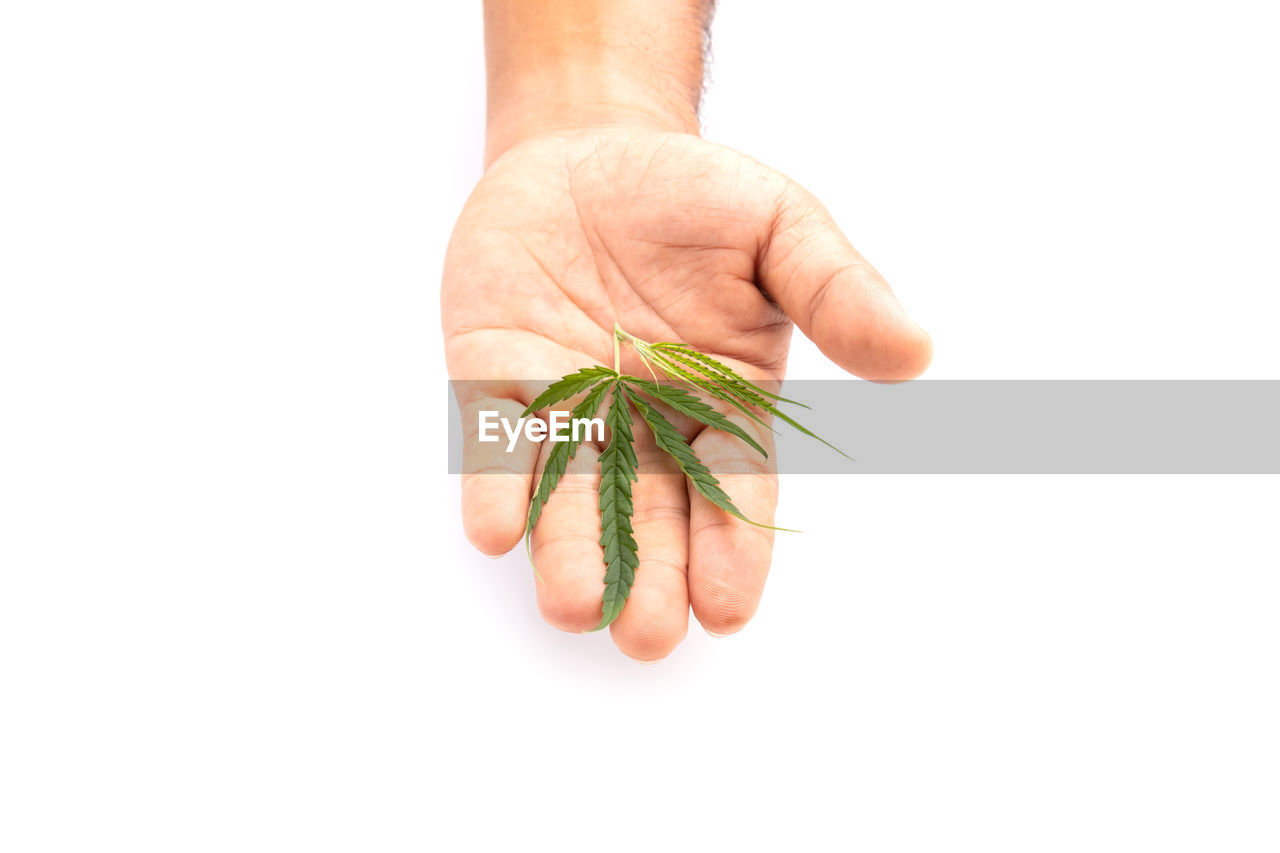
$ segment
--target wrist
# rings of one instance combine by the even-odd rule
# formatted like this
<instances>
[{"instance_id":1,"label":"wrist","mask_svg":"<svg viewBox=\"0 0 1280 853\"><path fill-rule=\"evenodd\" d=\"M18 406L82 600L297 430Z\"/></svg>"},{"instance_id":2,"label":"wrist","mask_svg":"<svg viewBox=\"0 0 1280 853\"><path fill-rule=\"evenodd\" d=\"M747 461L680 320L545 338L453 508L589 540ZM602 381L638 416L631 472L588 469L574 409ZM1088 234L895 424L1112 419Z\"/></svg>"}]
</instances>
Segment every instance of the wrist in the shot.
<instances>
[{"instance_id":1,"label":"wrist","mask_svg":"<svg viewBox=\"0 0 1280 853\"><path fill-rule=\"evenodd\" d=\"M490 163L512 146L533 136L591 128L630 128L661 132L698 133L697 103L678 92L664 92L636 85L634 80L614 69L585 67L578 69L560 68L554 83L543 73L489 96L486 136L485 163Z\"/></svg>"},{"instance_id":2,"label":"wrist","mask_svg":"<svg viewBox=\"0 0 1280 853\"><path fill-rule=\"evenodd\" d=\"M659 16L647 3L616 0L486 0L486 50L488 77L488 111L485 160L487 165L519 141L541 134L597 127L626 127L657 131L698 133L697 109L702 87L702 51L709 4L701 0L673 0Z\"/></svg>"}]
</instances>

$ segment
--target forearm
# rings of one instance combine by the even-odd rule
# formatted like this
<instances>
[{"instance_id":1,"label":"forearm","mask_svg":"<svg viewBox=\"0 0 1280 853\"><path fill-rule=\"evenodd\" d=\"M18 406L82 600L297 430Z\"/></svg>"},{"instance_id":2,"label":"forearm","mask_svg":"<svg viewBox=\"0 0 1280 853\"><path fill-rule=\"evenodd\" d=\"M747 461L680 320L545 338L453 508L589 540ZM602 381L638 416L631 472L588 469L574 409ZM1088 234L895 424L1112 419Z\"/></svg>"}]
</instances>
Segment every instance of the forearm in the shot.
<instances>
[{"instance_id":1,"label":"forearm","mask_svg":"<svg viewBox=\"0 0 1280 853\"><path fill-rule=\"evenodd\" d=\"M599 125L626 125L697 133L697 106L703 80L703 45L713 0L485 0L485 19L488 95L486 164L522 139L540 133Z\"/></svg>"}]
</instances>

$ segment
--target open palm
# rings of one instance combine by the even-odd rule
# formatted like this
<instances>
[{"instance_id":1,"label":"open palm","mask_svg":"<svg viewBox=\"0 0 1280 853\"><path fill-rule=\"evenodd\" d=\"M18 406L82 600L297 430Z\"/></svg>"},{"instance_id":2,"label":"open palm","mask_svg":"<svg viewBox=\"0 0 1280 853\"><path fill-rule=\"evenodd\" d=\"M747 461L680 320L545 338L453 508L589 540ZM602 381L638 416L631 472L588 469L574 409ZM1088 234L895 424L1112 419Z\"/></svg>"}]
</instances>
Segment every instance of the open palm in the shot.
<instances>
[{"instance_id":1,"label":"open palm","mask_svg":"<svg viewBox=\"0 0 1280 853\"><path fill-rule=\"evenodd\" d=\"M907 316L877 272L851 247L816 198L778 173L743 155L691 135L609 129L543 136L522 142L499 158L480 181L457 222L446 260L442 305L447 360L452 379L483 380L459 386L464 425L472 429L482 408L513 419L548 381L592 363L612 364L614 323L642 339L682 342L729 362L750 379L782 379L793 319L838 365L875 381L913 378L929 364L931 341ZM683 477L642 428L638 430L634 525L640 561L628 606L610 628L619 649L640 660L660 660L685 636L690 606L705 629L718 635L739 630L757 609L772 551L772 532L734 519L687 489ZM587 631L600 621L603 570L595 474L598 447L584 444L545 510L532 539L540 609L546 621L566 631ZM465 443L463 515L468 538L487 555L504 554L520 541L541 446L523 442L508 454L504 445ZM771 524L777 493L771 465L727 434L683 424L700 458L719 476L735 503L748 517ZM633 354L624 353L623 368L634 374L645 371ZM769 448L768 437L743 418L739 423Z\"/></svg>"}]
</instances>

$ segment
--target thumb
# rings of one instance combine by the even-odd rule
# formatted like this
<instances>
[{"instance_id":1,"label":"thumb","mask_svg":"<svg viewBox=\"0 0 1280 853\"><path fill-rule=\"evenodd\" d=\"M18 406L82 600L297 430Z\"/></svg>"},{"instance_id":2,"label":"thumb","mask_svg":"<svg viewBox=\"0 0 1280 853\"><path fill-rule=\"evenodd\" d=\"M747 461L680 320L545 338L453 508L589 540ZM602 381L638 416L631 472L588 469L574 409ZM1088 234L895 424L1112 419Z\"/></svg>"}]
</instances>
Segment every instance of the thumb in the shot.
<instances>
[{"instance_id":1,"label":"thumb","mask_svg":"<svg viewBox=\"0 0 1280 853\"><path fill-rule=\"evenodd\" d=\"M758 261L758 275L765 290L829 358L846 370L866 379L881 381L902 381L921 375L932 359L932 340L908 315L880 274L856 251L818 199L798 186L790 183L778 200Z\"/></svg>"}]
</instances>

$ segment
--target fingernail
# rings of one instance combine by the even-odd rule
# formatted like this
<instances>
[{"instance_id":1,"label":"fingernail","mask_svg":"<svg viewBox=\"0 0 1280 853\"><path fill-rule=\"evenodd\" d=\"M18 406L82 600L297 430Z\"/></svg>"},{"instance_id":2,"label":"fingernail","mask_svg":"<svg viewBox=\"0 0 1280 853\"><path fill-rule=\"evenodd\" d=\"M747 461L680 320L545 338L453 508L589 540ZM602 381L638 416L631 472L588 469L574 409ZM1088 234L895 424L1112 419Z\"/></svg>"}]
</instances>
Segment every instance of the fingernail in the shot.
<instances>
[{"instance_id":1,"label":"fingernail","mask_svg":"<svg viewBox=\"0 0 1280 853\"><path fill-rule=\"evenodd\" d=\"M704 631L710 636L714 638L719 639L729 636L728 634L719 634L704 628Z\"/></svg>"},{"instance_id":2,"label":"fingernail","mask_svg":"<svg viewBox=\"0 0 1280 853\"><path fill-rule=\"evenodd\" d=\"M640 665L651 666L656 664L666 659L665 656L662 658L645 661L637 661Z\"/></svg>"}]
</instances>

